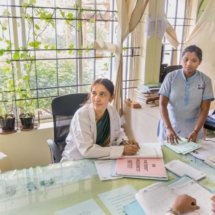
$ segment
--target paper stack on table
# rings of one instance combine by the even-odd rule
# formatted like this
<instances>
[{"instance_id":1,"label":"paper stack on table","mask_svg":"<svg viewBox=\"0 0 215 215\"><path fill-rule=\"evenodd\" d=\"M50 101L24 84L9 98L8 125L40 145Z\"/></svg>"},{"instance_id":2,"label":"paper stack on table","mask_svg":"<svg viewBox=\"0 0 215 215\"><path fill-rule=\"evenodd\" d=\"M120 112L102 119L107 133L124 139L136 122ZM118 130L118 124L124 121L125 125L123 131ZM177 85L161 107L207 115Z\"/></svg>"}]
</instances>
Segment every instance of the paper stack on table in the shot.
<instances>
[{"instance_id":1,"label":"paper stack on table","mask_svg":"<svg viewBox=\"0 0 215 215\"><path fill-rule=\"evenodd\" d=\"M109 180L116 179L124 177L141 178L149 179L162 180L167 180L168 178L166 172L161 145L156 143L144 143L139 145L140 149L136 155L130 156L122 156L121 158L114 160L99 160L95 161L95 164L97 171L100 180Z\"/></svg>"},{"instance_id":2,"label":"paper stack on table","mask_svg":"<svg viewBox=\"0 0 215 215\"><path fill-rule=\"evenodd\" d=\"M211 156L210 156L205 159L204 162L211 166L211 167L215 168L215 155Z\"/></svg>"},{"instance_id":3,"label":"paper stack on table","mask_svg":"<svg viewBox=\"0 0 215 215\"><path fill-rule=\"evenodd\" d=\"M199 180L207 176L206 175L206 174L191 166L190 165L179 160L173 160L164 165L168 170L179 176L188 176L195 180Z\"/></svg>"},{"instance_id":4,"label":"paper stack on table","mask_svg":"<svg viewBox=\"0 0 215 215\"><path fill-rule=\"evenodd\" d=\"M165 147L166 146L175 152L181 154L186 154L196 150L200 148L201 146L200 144L190 141L188 143L187 139L183 138L179 138L182 139L176 144L167 143L167 141L164 142Z\"/></svg>"},{"instance_id":5,"label":"paper stack on table","mask_svg":"<svg viewBox=\"0 0 215 215\"><path fill-rule=\"evenodd\" d=\"M141 178L148 179L163 180L167 180L168 178L166 172L165 165L164 163L162 150L160 144L152 143L146 143L144 144L140 144L140 149L137 155L131 156L123 156L123 157L116 160L116 162L115 171L116 175L126 177Z\"/></svg>"}]
</instances>

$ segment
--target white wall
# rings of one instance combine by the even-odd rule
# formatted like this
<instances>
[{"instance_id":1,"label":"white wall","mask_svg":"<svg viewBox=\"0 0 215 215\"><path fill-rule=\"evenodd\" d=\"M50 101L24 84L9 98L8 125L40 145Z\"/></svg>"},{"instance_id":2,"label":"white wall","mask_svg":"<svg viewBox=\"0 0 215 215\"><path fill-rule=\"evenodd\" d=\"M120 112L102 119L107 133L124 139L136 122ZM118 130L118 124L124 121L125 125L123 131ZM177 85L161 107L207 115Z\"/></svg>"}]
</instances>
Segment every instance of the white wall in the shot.
<instances>
[{"instance_id":1,"label":"white wall","mask_svg":"<svg viewBox=\"0 0 215 215\"><path fill-rule=\"evenodd\" d=\"M0 161L0 169L3 171L15 169L18 169L34 167L40 165L46 165L51 163L51 158L49 149L46 140L53 137L53 128L48 128L44 129L40 128L41 129L36 129L29 131L22 131L11 134L0 134L0 151L8 155L8 157Z\"/></svg>"}]
</instances>

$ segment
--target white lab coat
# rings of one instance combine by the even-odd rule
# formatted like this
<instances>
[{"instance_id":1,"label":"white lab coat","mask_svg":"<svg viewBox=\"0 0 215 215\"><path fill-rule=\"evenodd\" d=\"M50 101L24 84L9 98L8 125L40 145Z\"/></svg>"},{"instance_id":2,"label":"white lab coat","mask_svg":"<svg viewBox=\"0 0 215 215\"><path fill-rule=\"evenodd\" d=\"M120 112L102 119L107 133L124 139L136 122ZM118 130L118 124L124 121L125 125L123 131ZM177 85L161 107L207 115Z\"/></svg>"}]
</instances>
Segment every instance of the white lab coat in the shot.
<instances>
[{"instance_id":1,"label":"white lab coat","mask_svg":"<svg viewBox=\"0 0 215 215\"><path fill-rule=\"evenodd\" d=\"M66 140L67 145L66 145L62 155L62 161L69 160L76 160L84 158L105 158L114 159L122 156L124 147L119 145L122 140L128 140L121 126L120 117L116 110L109 104L107 108L109 114L110 120L110 142L109 146L103 147L97 144L96 143L97 132L95 116L95 112L92 104L86 104L77 111L74 116L71 122L70 126L70 130Z\"/></svg>"}]
</instances>

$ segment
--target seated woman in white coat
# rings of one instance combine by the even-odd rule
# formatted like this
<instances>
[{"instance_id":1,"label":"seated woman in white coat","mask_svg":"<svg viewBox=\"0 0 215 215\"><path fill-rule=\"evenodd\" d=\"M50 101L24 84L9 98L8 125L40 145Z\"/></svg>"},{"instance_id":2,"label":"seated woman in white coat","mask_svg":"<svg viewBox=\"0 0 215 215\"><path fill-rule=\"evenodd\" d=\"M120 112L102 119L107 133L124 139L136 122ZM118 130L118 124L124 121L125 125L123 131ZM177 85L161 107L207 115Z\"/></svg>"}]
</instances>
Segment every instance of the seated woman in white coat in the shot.
<instances>
[{"instance_id":1,"label":"seated woman in white coat","mask_svg":"<svg viewBox=\"0 0 215 215\"><path fill-rule=\"evenodd\" d=\"M67 144L63 152L62 157L62 161L69 160L76 160L86 158L108 158L113 159L121 157L123 155L135 155L139 148L138 144L134 141L128 139L123 130L121 126L120 118L118 113L114 107L109 104L113 100L114 94L114 85L110 80L106 79L97 79L91 86L91 91L89 100L86 104L76 111L75 115L71 121L70 130L68 135L66 139Z\"/></svg>"}]
</instances>

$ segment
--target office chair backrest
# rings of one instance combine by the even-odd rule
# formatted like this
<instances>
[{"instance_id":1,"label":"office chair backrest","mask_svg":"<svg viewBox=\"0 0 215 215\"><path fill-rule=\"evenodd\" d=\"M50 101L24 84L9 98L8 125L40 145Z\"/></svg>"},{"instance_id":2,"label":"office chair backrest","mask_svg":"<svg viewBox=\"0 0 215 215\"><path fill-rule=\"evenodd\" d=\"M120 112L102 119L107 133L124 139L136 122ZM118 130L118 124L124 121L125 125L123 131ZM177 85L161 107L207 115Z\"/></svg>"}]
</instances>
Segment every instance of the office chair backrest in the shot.
<instances>
[{"instance_id":1,"label":"office chair backrest","mask_svg":"<svg viewBox=\"0 0 215 215\"><path fill-rule=\"evenodd\" d=\"M52 151L52 154L54 162L59 162L61 158L61 155L64 149L65 145L66 145L65 140L68 134L71 120L74 114L78 108L80 108L83 103L87 101L88 94L86 93L78 93L76 94L70 94L62 96L57 97L53 99L52 104L53 123L54 125L54 143L56 148L57 146L57 150ZM55 153L58 152L57 154Z\"/></svg>"},{"instance_id":2,"label":"office chair backrest","mask_svg":"<svg viewBox=\"0 0 215 215\"><path fill-rule=\"evenodd\" d=\"M181 69L183 67L180 65L173 65L165 67L160 71L160 78L159 82L162 83L166 75L171 72L175 70Z\"/></svg>"},{"instance_id":3,"label":"office chair backrest","mask_svg":"<svg viewBox=\"0 0 215 215\"><path fill-rule=\"evenodd\" d=\"M215 131L215 109L212 114L207 117L205 123L204 124L204 128L212 131Z\"/></svg>"}]
</instances>

